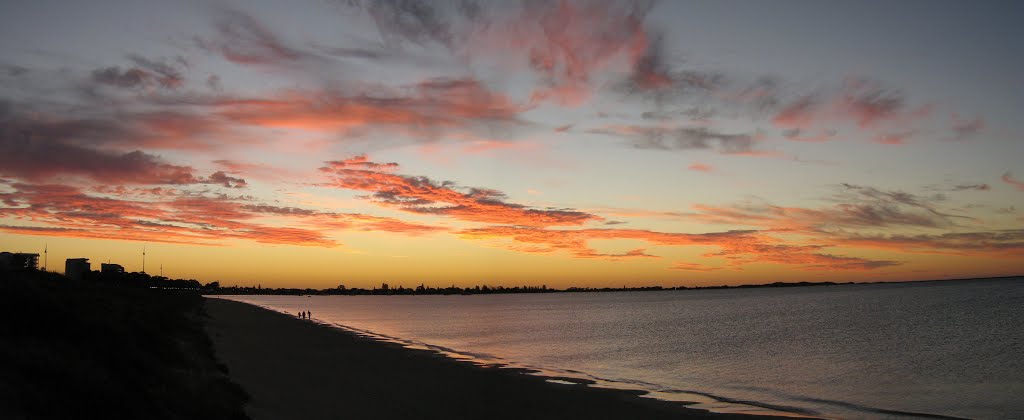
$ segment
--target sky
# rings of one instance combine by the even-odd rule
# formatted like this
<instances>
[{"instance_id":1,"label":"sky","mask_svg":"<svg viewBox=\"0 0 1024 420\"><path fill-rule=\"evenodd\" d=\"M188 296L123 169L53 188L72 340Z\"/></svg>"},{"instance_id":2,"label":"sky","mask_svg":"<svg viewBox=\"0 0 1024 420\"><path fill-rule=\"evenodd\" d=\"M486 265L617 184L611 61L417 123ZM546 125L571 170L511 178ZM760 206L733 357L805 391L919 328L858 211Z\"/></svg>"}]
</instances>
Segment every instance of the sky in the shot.
<instances>
[{"instance_id":1,"label":"sky","mask_svg":"<svg viewBox=\"0 0 1024 420\"><path fill-rule=\"evenodd\" d=\"M44 253L47 269L62 272L65 257L119 263L128 269L149 274L264 287L372 287L384 282L394 285L698 286L786 281L892 281L1024 274L1024 34L1022 2L608 1L439 2L406 0L180 1L7 1L0 10L0 250Z\"/></svg>"}]
</instances>

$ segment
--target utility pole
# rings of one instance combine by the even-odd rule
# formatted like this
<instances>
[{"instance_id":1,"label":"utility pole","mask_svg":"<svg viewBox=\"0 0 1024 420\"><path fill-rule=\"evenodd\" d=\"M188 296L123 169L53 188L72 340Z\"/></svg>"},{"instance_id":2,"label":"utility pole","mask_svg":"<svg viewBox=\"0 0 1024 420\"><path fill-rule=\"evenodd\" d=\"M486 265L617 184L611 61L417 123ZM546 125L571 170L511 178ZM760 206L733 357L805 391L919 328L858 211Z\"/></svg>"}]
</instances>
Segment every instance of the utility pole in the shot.
<instances>
[{"instance_id":1,"label":"utility pole","mask_svg":"<svg viewBox=\"0 0 1024 420\"><path fill-rule=\"evenodd\" d=\"M144 245L142 253L142 273L145 273L145 255L146 257L145 245Z\"/></svg>"},{"instance_id":2,"label":"utility pole","mask_svg":"<svg viewBox=\"0 0 1024 420\"><path fill-rule=\"evenodd\" d=\"M48 244L44 244L44 272L48 272Z\"/></svg>"}]
</instances>

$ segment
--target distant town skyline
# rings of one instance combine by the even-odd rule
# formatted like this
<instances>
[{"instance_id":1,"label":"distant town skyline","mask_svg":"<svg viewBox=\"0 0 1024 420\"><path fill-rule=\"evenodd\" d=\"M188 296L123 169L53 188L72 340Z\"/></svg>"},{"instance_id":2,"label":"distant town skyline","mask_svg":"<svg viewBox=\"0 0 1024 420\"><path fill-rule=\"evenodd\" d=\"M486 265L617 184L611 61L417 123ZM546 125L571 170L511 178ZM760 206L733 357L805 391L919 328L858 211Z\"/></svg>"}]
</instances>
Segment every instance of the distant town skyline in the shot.
<instances>
[{"instance_id":1,"label":"distant town skyline","mask_svg":"<svg viewBox=\"0 0 1024 420\"><path fill-rule=\"evenodd\" d=\"M164 265L167 277L266 287L372 287L379 284L445 286L500 285L566 287L704 286L810 281L882 281L1024 275L1024 73L1024 31L1017 22L1024 5L1016 2L722 2L570 1L542 2L275 1L173 2L100 0L82 4L48 1L6 1L0 24L0 249L51 256L50 271L70 257L117 263L129 272L148 270Z\"/></svg>"}]
</instances>

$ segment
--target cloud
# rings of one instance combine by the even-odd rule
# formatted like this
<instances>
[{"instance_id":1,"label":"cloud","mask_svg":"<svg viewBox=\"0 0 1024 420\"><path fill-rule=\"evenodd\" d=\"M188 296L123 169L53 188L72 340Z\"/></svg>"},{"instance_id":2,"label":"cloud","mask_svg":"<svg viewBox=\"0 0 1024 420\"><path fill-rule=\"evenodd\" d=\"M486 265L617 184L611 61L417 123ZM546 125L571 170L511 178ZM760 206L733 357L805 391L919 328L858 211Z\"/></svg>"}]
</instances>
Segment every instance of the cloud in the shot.
<instances>
[{"instance_id":1,"label":"cloud","mask_svg":"<svg viewBox=\"0 0 1024 420\"><path fill-rule=\"evenodd\" d=\"M591 133L625 137L630 140L630 144L635 148L642 149L665 150L717 149L723 154L742 154L752 152L756 136L748 134L732 134L717 132L704 127L675 127L628 125L618 125L588 130Z\"/></svg>"},{"instance_id":2,"label":"cloud","mask_svg":"<svg viewBox=\"0 0 1024 420\"><path fill-rule=\"evenodd\" d=\"M831 255L820 252L827 245L790 245L760 232L747 230L695 234L681 233L667 233L635 229L551 229L531 227L491 226L463 230L457 233L464 239L512 241L503 246L514 251L533 253L548 253L565 252L576 258L615 260L628 257L623 254L602 254L590 247L589 242L595 240L640 240L659 246L692 246L715 247L718 251L705 254L705 258L725 258L731 267L754 263L794 265L804 270L868 270L898 265L900 262Z\"/></svg>"},{"instance_id":3,"label":"cloud","mask_svg":"<svg viewBox=\"0 0 1024 420\"><path fill-rule=\"evenodd\" d=\"M446 216L466 221L527 226L564 226L580 225L589 221L601 221L601 217L569 209L539 209L506 202L504 194L495 190L475 188L460 188L451 182L437 182L425 177L399 175L381 171L379 168L396 169L397 165L369 163L365 157L359 156L351 159L327 162L320 170L333 177L329 186L373 193L367 198L379 205L413 213Z\"/></svg>"},{"instance_id":4,"label":"cloud","mask_svg":"<svg viewBox=\"0 0 1024 420\"><path fill-rule=\"evenodd\" d=\"M690 217L709 223L761 227L779 231L790 231L816 234L843 229L883 228L898 227L943 228L955 227L958 220L972 220L970 217L943 212L935 205L941 196L926 197L896 190L882 190L872 187L849 184L836 185L838 193L827 199L835 204L818 208L784 207L761 203L745 203L722 207L699 204L693 207L698 211Z\"/></svg>"},{"instance_id":5,"label":"cloud","mask_svg":"<svg viewBox=\"0 0 1024 420\"><path fill-rule=\"evenodd\" d=\"M241 174L247 177L263 180L277 180L283 178L297 178L301 175L289 170L272 166L264 163L253 163L234 160L222 159L211 162L221 167L226 174L238 175Z\"/></svg>"},{"instance_id":6,"label":"cloud","mask_svg":"<svg viewBox=\"0 0 1024 420\"><path fill-rule=\"evenodd\" d=\"M284 207L262 204L253 204L251 205L243 205L240 209L254 213L275 215L296 216L310 216L319 214L319 212L312 210L293 207Z\"/></svg>"},{"instance_id":7,"label":"cloud","mask_svg":"<svg viewBox=\"0 0 1024 420\"><path fill-rule=\"evenodd\" d=\"M447 231L446 227L428 225L404 221L398 219L354 213L321 212L314 210L292 207L284 207L262 204L253 204L240 207L244 210L252 213L299 218L302 225L322 230L338 230L347 231L354 230L370 232L379 232L400 233L415 236Z\"/></svg>"},{"instance_id":8,"label":"cloud","mask_svg":"<svg viewBox=\"0 0 1024 420\"><path fill-rule=\"evenodd\" d=\"M988 184L961 184L953 187L952 190L955 191L976 190L977 191L987 191L991 190L991 186Z\"/></svg>"},{"instance_id":9,"label":"cloud","mask_svg":"<svg viewBox=\"0 0 1024 420\"><path fill-rule=\"evenodd\" d=\"M906 107L906 100L901 91L883 88L876 82L864 80L852 80L847 82L840 105L841 109L862 128L873 126L881 122L901 118Z\"/></svg>"},{"instance_id":10,"label":"cloud","mask_svg":"<svg viewBox=\"0 0 1024 420\"><path fill-rule=\"evenodd\" d=\"M615 86L616 90L632 95L639 95L652 98L659 104L671 101L676 101L683 96L693 93L704 93L715 92L723 88L726 82L725 76L720 72L691 69L680 69L669 60L667 47L662 36L648 34L646 38L646 49L638 56L632 58L633 64L632 68L626 79Z\"/></svg>"},{"instance_id":11,"label":"cloud","mask_svg":"<svg viewBox=\"0 0 1024 420\"><path fill-rule=\"evenodd\" d=\"M302 208L276 206L252 201L245 197L212 196L181 194L167 196L160 194L147 194L145 199L126 199L123 191L112 191L118 198L91 195L76 187L48 184L29 184L14 182L6 185L13 191L0 193L0 218L21 223L1 225L0 230L22 234L181 243L200 245L219 245L229 240L247 240L262 243L291 245L332 247L340 244L325 236L326 232L351 231L396 233L415 236L447 231L447 227L425 225L391 218L354 213L321 212ZM288 225L271 224L267 217L277 223L284 222Z\"/></svg>"},{"instance_id":12,"label":"cloud","mask_svg":"<svg viewBox=\"0 0 1024 420\"><path fill-rule=\"evenodd\" d=\"M357 230L372 232L382 232L399 233L412 236L418 236L449 231L448 227L422 224L405 221L399 219L356 214L341 216L343 219L347 218L349 222L355 225Z\"/></svg>"},{"instance_id":13,"label":"cloud","mask_svg":"<svg viewBox=\"0 0 1024 420\"><path fill-rule=\"evenodd\" d=\"M811 96L803 96L787 105L773 117L773 123L778 127L798 129L805 129L810 127L815 120L815 109L817 105L817 101Z\"/></svg>"},{"instance_id":14,"label":"cloud","mask_svg":"<svg viewBox=\"0 0 1024 420\"><path fill-rule=\"evenodd\" d=\"M1024 191L1024 181L1020 181L1012 177L1012 174L1009 172L1007 172L1002 175L1001 180L1017 189L1019 191Z\"/></svg>"},{"instance_id":15,"label":"cloud","mask_svg":"<svg viewBox=\"0 0 1024 420\"><path fill-rule=\"evenodd\" d=\"M243 188L247 186L247 184L245 180L241 178L229 176L224 171L218 171L213 173L210 177L199 180L200 183L221 185L228 188Z\"/></svg>"},{"instance_id":16,"label":"cloud","mask_svg":"<svg viewBox=\"0 0 1024 420\"><path fill-rule=\"evenodd\" d=\"M123 70L118 66L107 67L94 70L91 74L91 80L99 84L120 88L137 88L150 89L154 88L175 89L181 87L184 82L184 78L180 70L174 65L162 59L158 60L152 60L133 54L127 57L136 65ZM180 61L185 62L180 57Z\"/></svg>"},{"instance_id":17,"label":"cloud","mask_svg":"<svg viewBox=\"0 0 1024 420\"><path fill-rule=\"evenodd\" d=\"M85 177L96 181L123 184L168 184L177 185L198 183L202 181L195 177L193 168L166 163L158 157L139 151L120 153L87 148L53 141L35 140L30 137L19 139L11 135L4 135L0 140L0 145L5 151L0 157L0 174L25 180L36 181L45 180L63 176Z\"/></svg>"},{"instance_id":18,"label":"cloud","mask_svg":"<svg viewBox=\"0 0 1024 420\"><path fill-rule=\"evenodd\" d=\"M653 3L645 1L540 2L496 3L458 2L446 3L394 0L352 2L372 19L387 47L417 46L421 48L442 47L455 57L477 66L515 71L526 69L533 75L533 87L529 94L532 104L548 101L567 106L577 106L587 102L607 73L637 73L633 80L644 82L651 79L634 71L636 64L649 48L651 36L643 22ZM644 69L650 67L641 63L638 68Z\"/></svg>"},{"instance_id":19,"label":"cloud","mask_svg":"<svg viewBox=\"0 0 1024 420\"><path fill-rule=\"evenodd\" d=\"M599 208L591 210L597 213L618 217L643 218L650 218L672 220L686 218L690 213L681 212L649 210L641 209L619 208L609 207L611 208Z\"/></svg>"},{"instance_id":20,"label":"cloud","mask_svg":"<svg viewBox=\"0 0 1024 420\"><path fill-rule=\"evenodd\" d=\"M119 67L108 67L92 71L92 80L98 83L116 87L126 88L147 87L150 83L151 75L139 69L130 69L122 71Z\"/></svg>"},{"instance_id":21,"label":"cloud","mask_svg":"<svg viewBox=\"0 0 1024 420\"><path fill-rule=\"evenodd\" d=\"M964 140L972 138L982 131L985 127L985 121L980 117L976 117L972 119L962 119L959 114L953 113L950 118L951 128L954 134L954 140Z\"/></svg>"},{"instance_id":22,"label":"cloud","mask_svg":"<svg viewBox=\"0 0 1024 420\"><path fill-rule=\"evenodd\" d=\"M218 92L223 92L223 85L220 76L215 74L210 74L207 78L205 83L208 88L213 91Z\"/></svg>"},{"instance_id":23,"label":"cloud","mask_svg":"<svg viewBox=\"0 0 1024 420\"><path fill-rule=\"evenodd\" d=\"M896 190L882 190L872 187L862 186L844 183L840 185L841 193L834 198L841 201L839 207L847 211L851 221L858 221L865 225L872 225L881 226L889 224L913 225L930 227L953 226L956 219L972 219L969 217L944 213L938 210L935 203L944 200L943 196L931 196L927 197Z\"/></svg>"},{"instance_id":24,"label":"cloud","mask_svg":"<svg viewBox=\"0 0 1024 420\"><path fill-rule=\"evenodd\" d=\"M415 137L433 139L443 131L498 129L502 127L519 125L518 116L524 109L502 95L492 92L478 81L471 79L434 78L400 90L377 87L349 94L333 90L311 91L295 90L264 99L226 99L214 103L214 113L232 122L255 126L339 132L356 132L365 128L384 129L407 133Z\"/></svg>"},{"instance_id":25,"label":"cloud","mask_svg":"<svg viewBox=\"0 0 1024 420\"><path fill-rule=\"evenodd\" d=\"M930 114L932 106L927 104L911 108L908 104L908 99L902 91L886 87L878 81L867 79L847 79L840 89L822 90L815 93L802 95L793 99L774 114L772 121L776 127L792 130L797 129L805 131L815 127L821 128L830 124L852 124L861 129L901 129L900 133L912 132L905 126ZM881 135L875 139L894 141L902 139L891 134L887 137Z\"/></svg>"},{"instance_id":26,"label":"cloud","mask_svg":"<svg viewBox=\"0 0 1024 420\"><path fill-rule=\"evenodd\" d=\"M714 171L714 167L710 165L701 163L695 163L688 166L687 169L691 171L695 171L709 173Z\"/></svg>"},{"instance_id":27,"label":"cloud","mask_svg":"<svg viewBox=\"0 0 1024 420\"><path fill-rule=\"evenodd\" d=\"M817 134L811 135L806 135L805 130L798 128L789 129L782 132L783 136L788 140L804 142L826 142L835 139L838 132L837 130L818 130Z\"/></svg>"},{"instance_id":28,"label":"cloud","mask_svg":"<svg viewBox=\"0 0 1024 420\"><path fill-rule=\"evenodd\" d=\"M693 271L705 272L710 271L722 270L722 267L717 267L709 266L701 264L684 262L676 262L669 268L670 270Z\"/></svg>"},{"instance_id":29,"label":"cloud","mask_svg":"<svg viewBox=\"0 0 1024 420\"><path fill-rule=\"evenodd\" d=\"M337 169L353 169L375 171L388 171L397 170L399 165L393 162L387 163L377 163L369 161L369 159L366 154L354 156L354 157L342 160L329 162L332 168Z\"/></svg>"},{"instance_id":30,"label":"cloud","mask_svg":"<svg viewBox=\"0 0 1024 420\"><path fill-rule=\"evenodd\" d=\"M695 205L696 212L685 216L702 222L763 228L765 234L776 232L813 241L823 241L840 247L878 249L899 253L919 253L998 257L1018 257L1024 254L1024 230L967 231L957 221L972 218L943 212L936 205L946 199L941 195L925 196L842 183L839 193L830 198L834 205L817 208L783 207L759 203L745 203L724 207ZM813 248L795 248L790 244L770 244L750 244L751 253L764 255L761 260L769 261L784 257L779 253L796 252L805 256L794 256L790 261L804 261L806 254L821 254L807 257L807 266L836 267L846 266L863 268L891 266L897 262L849 260L845 257L813 252ZM921 230L944 230L937 233L888 233L899 227ZM985 190L984 184L953 187L960 190ZM734 246L727 254L739 248Z\"/></svg>"},{"instance_id":31,"label":"cloud","mask_svg":"<svg viewBox=\"0 0 1024 420\"><path fill-rule=\"evenodd\" d=\"M474 57L491 55L500 50L503 54L514 53L513 57L501 57L501 60L514 60L528 66L536 76L537 85L531 95L534 101L549 100L562 105L574 106L582 104L589 100L599 76L607 71L614 71L622 62L622 71L632 67L648 47L650 36L643 22L651 7L651 2L623 1L563 2L554 3L536 2L523 2L519 15L510 14L490 17L496 20L482 30L476 30L467 47Z\"/></svg>"},{"instance_id":32,"label":"cloud","mask_svg":"<svg viewBox=\"0 0 1024 420\"><path fill-rule=\"evenodd\" d=\"M143 148L207 151L239 144L251 144L253 139L234 134L232 129L203 109L193 110L171 109L184 106L179 103L137 103L133 110L124 110L106 103L71 105L56 105L40 99L38 103L10 103L10 110L4 113L0 105L0 142L27 142L38 145L49 145L56 144L87 149L104 149L128 152Z\"/></svg>"},{"instance_id":33,"label":"cloud","mask_svg":"<svg viewBox=\"0 0 1024 420\"><path fill-rule=\"evenodd\" d=\"M909 138L911 137L916 133L913 131L907 131L895 133L883 134L876 136L873 140L875 143L887 145L903 145L907 144Z\"/></svg>"},{"instance_id":34,"label":"cloud","mask_svg":"<svg viewBox=\"0 0 1024 420\"><path fill-rule=\"evenodd\" d=\"M247 185L244 179L217 172L206 178L196 176L192 167L172 164L158 156L138 150L124 151L118 149L133 143L149 147L164 140L154 140L190 135L191 131L174 132L174 127L165 127L161 134L161 125L167 122L167 116L156 114L135 115L135 121L120 121L95 119L63 120L37 114L30 116L18 115L0 115L0 146L5 152L0 155L0 175L36 182L71 177L118 185L162 184L173 185L202 184L217 184L232 188L240 188ZM141 131L133 122L149 127L158 132L149 139L137 137Z\"/></svg>"},{"instance_id":35,"label":"cloud","mask_svg":"<svg viewBox=\"0 0 1024 420\"><path fill-rule=\"evenodd\" d=\"M434 42L450 48L453 42L453 36L445 12L434 9L437 5L433 2L412 0L375 0L360 2L375 23L381 36L388 45L399 46L404 42L409 42L422 46Z\"/></svg>"},{"instance_id":36,"label":"cloud","mask_svg":"<svg viewBox=\"0 0 1024 420\"><path fill-rule=\"evenodd\" d=\"M227 60L236 64L249 65L284 65L315 56L305 51L290 45L255 18L238 10L223 9L217 15L215 26L218 35L214 40L200 37L196 38L196 43L200 48L220 55Z\"/></svg>"},{"instance_id":37,"label":"cloud","mask_svg":"<svg viewBox=\"0 0 1024 420\"><path fill-rule=\"evenodd\" d=\"M951 232L936 234L920 234L916 235L894 234L887 235L881 234L873 235L851 234L842 239L845 246L854 246L876 248L901 252L934 253L994 257L1014 257L1018 258L1024 256L1024 230L1018 229L1008 229L1004 230L965 232Z\"/></svg>"}]
</instances>

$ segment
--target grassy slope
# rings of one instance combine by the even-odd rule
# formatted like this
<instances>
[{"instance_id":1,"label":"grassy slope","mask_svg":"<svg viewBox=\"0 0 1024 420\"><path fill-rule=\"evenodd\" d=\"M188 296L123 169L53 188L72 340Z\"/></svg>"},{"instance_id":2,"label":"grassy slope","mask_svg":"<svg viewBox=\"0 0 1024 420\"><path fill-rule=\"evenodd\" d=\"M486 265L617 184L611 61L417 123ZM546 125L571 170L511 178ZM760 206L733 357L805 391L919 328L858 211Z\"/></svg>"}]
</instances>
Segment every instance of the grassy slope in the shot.
<instances>
[{"instance_id":1,"label":"grassy slope","mask_svg":"<svg viewBox=\"0 0 1024 420\"><path fill-rule=\"evenodd\" d=\"M0 418L19 419L80 418L223 419L246 418L242 408L247 398L243 390L228 380L224 367L215 361L212 346L203 329L203 299L198 295L157 290L103 287L91 284L71 284L63 277L41 273L0 273Z\"/></svg>"}]
</instances>

